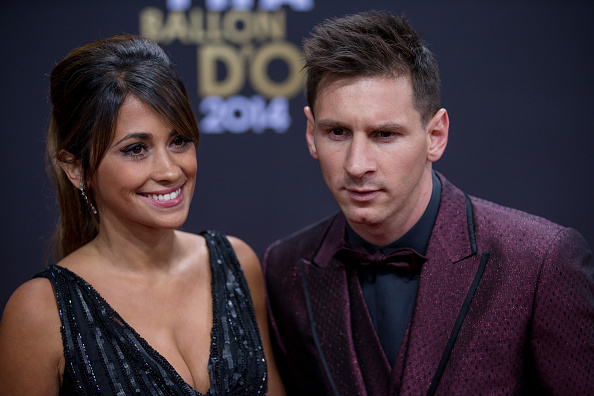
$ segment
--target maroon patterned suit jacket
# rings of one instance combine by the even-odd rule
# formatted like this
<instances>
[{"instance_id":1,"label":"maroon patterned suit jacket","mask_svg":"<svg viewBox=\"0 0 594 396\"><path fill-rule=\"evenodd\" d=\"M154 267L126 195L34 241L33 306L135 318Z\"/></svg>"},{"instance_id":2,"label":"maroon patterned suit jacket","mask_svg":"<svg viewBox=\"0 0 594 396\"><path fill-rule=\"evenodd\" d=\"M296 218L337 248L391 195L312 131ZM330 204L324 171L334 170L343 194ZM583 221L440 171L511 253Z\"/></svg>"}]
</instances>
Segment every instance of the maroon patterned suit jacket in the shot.
<instances>
[{"instance_id":1,"label":"maroon patterned suit jacket","mask_svg":"<svg viewBox=\"0 0 594 396\"><path fill-rule=\"evenodd\" d=\"M594 394L594 265L588 245L577 232L532 215L467 196L441 176L442 194L439 211L427 251L428 262L422 268L415 308L393 367L389 366L371 322L356 274L332 257L344 237L345 218L340 213L270 245L263 259L272 337L278 364L289 394L302 395L483 394L521 394L546 393L576 395Z\"/></svg>"}]
</instances>

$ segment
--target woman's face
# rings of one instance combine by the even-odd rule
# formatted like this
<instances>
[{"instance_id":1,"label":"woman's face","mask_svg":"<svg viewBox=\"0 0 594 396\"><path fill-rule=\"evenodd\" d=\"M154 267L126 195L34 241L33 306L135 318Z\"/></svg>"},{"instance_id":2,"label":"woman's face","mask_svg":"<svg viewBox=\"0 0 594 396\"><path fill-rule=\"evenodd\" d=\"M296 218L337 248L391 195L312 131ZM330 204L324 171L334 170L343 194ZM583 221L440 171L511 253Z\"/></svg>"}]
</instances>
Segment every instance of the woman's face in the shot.
<instances>
[{"instance_id":1,"label":"woman's face","mask_svg":"<svg viewBox=\"0 0 594 396\"><path fill-rule=\"evenodd\" d=\"M194 190L197 167L195 146L193 142L183 137L152 108L132 95L128 95L121 106L117 117L114 137L99 165L91 184L101 222L101 228L115 227L119 230L143 228L174 229L179 227L185 222Z\"/></svg>"}]
</instances>

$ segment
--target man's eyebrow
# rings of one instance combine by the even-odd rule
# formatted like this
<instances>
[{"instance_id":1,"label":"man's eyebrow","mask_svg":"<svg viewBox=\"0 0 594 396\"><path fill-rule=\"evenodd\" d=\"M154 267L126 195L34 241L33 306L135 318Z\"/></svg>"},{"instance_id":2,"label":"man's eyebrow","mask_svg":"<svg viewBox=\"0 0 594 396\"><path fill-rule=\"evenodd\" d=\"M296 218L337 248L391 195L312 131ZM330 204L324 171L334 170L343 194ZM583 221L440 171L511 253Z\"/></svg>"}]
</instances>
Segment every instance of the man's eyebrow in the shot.
<instances>
[{"instance_id":1,"label":"man's eyebrow","mask_svg":"<svg viewBox=\"0 0 594 396\"><path fill-rule=\"evenodd\" d=\"M401 130L405 130L406 128L403 124L395 122L389 122L385 123L382 123L375 126L372 126L371 129L376 130L396 131Z\"/></svg>"},{"instance_id":2,"label":"man's eyebrow","mask_svg":"<svg viewBox=\"0 0 594 396\"><path fill-rule=\"evenodd\" d=\"M326 128L347 128L347 124L334 120L328 119L326 120L321 120L316 122L316 123L319 127Z\"/></svg>"},{"instance_id":3,"label":"man's eyebrow","mask_svg":"<svg viewBox=\"0 0 594 396\"><path fill-rule=\"evenodd\" d=\"M400 123L396 122L387 122L374 125L372 125L367 128L368 130L379 131L398 131L405 130L406 126ZM321 120L317 122L317 126L324 128L332 128L349 129L348 125L344 123L334 120Z\"/></svg>"}]
</instances>

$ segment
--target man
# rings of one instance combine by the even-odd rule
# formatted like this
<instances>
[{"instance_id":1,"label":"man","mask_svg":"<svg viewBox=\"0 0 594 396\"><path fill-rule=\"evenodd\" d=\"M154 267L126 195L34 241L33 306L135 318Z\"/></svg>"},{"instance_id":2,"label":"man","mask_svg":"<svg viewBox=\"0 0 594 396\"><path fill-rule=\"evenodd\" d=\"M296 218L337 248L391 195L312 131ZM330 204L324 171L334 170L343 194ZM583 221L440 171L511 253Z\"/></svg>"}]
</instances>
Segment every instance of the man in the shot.
<instances>
[{"instance_id":1,"label":"man","mask_svg":"<svg viewBox=\"0 0 594 396\"><path fill-rule=\"evenodd\" d=\"M577 232L541 218L466 195L431 167L445 151L449 125L447 111L440 107L438 69L434 58L405 20L389 13L369 12L323 22L304 43L307 77L306 138L311 155L320 162L323 177L341 209L340 213L270 245L263 259L271 325L279 365L290 395L487 394L550 393L578 395L594 393L594 267L588 245Z\"/></svg>"}]
</instances>

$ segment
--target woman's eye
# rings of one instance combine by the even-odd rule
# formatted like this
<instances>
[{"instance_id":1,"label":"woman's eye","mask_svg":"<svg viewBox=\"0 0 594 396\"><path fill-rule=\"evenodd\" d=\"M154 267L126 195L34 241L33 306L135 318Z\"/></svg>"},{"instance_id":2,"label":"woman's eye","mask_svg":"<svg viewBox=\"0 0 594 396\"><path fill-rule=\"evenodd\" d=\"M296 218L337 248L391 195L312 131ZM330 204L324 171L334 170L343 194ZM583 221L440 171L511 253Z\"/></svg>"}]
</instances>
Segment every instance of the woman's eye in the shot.
<instances>
[{"instance_id":1,"label":"woman's eye","mask_svg":"<svg viewBox=\"0 0 594 396\"><path fill-rule=\"evenodd\" d=\"M179 135L175 137L174 137L171 143L173 146L180 147L184 147L190 143L193 142L193 139Z\"/></svg>"},{"instance_id":2,"label":"woman's eye","mask_svg":"<svg viewBox=\"0 0 594 396\"><path fill-rule=\"evenodd\" d=\"M133 156L134 157L138 157L142 156L142 155L147 148L146 146L141 143L136 143L125 147L120 150L122 153Z\"/></svg>"}]
</instances>

